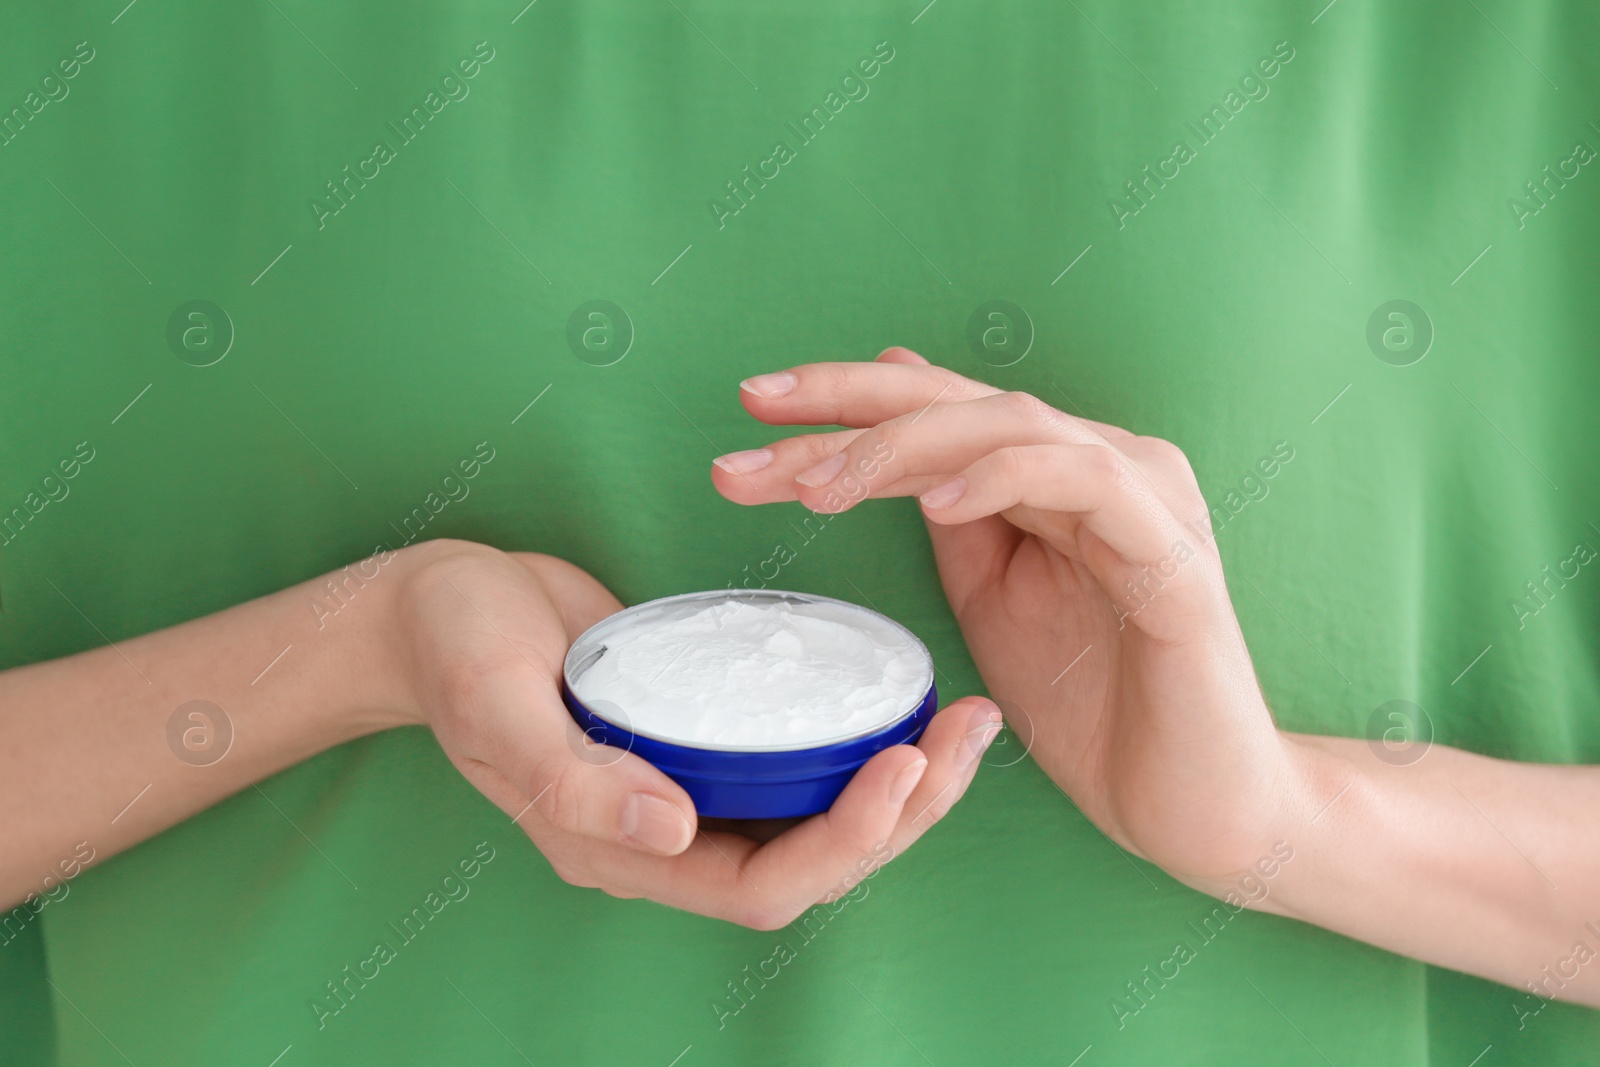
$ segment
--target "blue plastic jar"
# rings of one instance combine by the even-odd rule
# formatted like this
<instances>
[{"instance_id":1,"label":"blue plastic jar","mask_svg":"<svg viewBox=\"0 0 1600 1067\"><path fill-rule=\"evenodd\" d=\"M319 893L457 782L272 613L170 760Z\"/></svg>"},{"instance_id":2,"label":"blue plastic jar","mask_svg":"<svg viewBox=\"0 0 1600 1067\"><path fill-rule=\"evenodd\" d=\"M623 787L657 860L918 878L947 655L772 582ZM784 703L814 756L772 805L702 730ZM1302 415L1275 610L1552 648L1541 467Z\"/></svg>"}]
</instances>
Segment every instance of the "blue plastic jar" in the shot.
<instances>
[{"instance_id":1,"label":"blue plastic jar","mask_svg":"<svg viewBox=\"0 0 1600 1067\"><path fill-rule=\"evenodd\" d=\"M690 795L700 816L737 819L771 819L813 815L828 809L858 769L878 752L894 745L916 742L938 708L932 661L925 646L905 627L870 609L832 598L774 590L686 593L634 606L597 623L574 642L564 662L562 697L572 716L591 741L641 756L675 781ZM608 643L630 627L649 626L653 618L669 625L674 612L713 605L719 601L765 604L784 602L798 606L824 604L846 614L856 613L897 630L926 667L926 692L892 720L819 744L749 747L687 742L633 728L625 709L618 707L587 707L574 694L575 683L614 647Z\"/></svg>"}]
</instances>

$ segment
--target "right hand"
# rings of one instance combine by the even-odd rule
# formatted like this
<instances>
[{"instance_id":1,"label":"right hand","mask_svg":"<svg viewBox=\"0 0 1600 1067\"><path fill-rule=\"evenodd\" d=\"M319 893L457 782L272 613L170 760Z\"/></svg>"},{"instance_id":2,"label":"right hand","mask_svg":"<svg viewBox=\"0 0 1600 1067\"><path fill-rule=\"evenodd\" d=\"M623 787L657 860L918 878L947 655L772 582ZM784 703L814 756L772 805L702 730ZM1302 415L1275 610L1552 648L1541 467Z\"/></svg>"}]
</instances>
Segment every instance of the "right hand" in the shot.
<instances>
[{"instance_id":1,"label":"right hand","mask_svg":"<svg viewBox=\"0 0 1600 1067\"><path fill-rule=\"evenodd\" d=\"M431 726L449 759L473 785L521 826L563 880L625 898L640 897L759 929L780 929L812 906L840 895L889 855L896 855L940 819L963 794L1001 720L995 705L976 696L960 699L936 715L917 746L895 746L877 754L859 771L829 811L813 817L766 843L699 827L693 804L682 788L639 756L588 743L559 697L562 663L570 642L589 626L623 607L600 583L576 566L539 554L510 554L468 542L438 541L415 546L397 601L400 655L410 665L413 721Z\"/></svg>"}]
</instances>

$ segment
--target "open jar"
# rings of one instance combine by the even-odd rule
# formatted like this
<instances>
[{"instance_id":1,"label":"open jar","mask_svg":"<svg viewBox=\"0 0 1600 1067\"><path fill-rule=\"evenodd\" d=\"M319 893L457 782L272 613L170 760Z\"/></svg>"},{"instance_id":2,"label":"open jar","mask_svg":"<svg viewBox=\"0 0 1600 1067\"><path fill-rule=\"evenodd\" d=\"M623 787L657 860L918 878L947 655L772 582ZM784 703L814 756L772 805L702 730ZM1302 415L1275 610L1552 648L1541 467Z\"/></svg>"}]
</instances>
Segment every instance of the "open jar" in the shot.
<instances>
[{"instance_id":1,"label":"open jar","mask_svg":"<svg viewBox=\"0 0 1600 1067\"><path fill-rule=\"evenodd\" d=\"M904 626L876 612L842 600L797 592L736 590L690 593L649 601L614 614L584 632L572 645L564 661L562 696L570 712L590 740L641 756L683 787L703 817L776 820L827 811L856 771L878 751L917 740L938 708L932 659L923 643Z\"/></svg>"}]
</instances>

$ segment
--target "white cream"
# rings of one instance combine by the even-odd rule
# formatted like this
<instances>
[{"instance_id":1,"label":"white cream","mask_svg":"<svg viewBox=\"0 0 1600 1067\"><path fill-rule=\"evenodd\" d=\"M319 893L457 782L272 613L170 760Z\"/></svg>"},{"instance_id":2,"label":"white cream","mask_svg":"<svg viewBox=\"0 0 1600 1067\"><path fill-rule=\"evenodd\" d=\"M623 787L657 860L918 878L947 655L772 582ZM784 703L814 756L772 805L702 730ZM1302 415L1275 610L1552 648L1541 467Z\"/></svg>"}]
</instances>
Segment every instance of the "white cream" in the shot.
<instances>
[{"instance_id":1,"label":"white cream","mask_svg":"<svg viewBox=\"0 0 1600 1067\"><path fill-rule=\"evenodd\" d=\"M698 594L652 602L610 617L582 636L568 655L568 683L577 699L600 716L641 735L702 748L787 749L824 745L868 733L904 717L920 703L932 683L932 663L924 647L910 632L882 615L841 601L764 591L760 593Z\"/></svg>"}]
</instances>

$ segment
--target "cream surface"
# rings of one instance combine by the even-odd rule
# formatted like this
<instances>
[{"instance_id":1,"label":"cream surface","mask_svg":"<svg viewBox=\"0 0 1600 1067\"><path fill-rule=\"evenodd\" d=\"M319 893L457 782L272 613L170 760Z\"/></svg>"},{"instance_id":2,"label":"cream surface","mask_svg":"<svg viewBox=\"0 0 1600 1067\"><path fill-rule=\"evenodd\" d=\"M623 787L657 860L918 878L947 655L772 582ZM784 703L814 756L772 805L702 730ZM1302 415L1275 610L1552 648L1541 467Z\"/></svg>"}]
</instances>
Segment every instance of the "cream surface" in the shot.
<instances>
[{"instance_id":1,"label":"cream surface","mask_svg":"<svg viewBox=\"0 0 1600 1067\"><path fill-rule=\"evenodd\" d=\"M731 596L643 606L637 616L617 615L583 637L573 651L583 668L569 681L575 696L595 713L637 733L669 741L722 748L793 748L844 740L900 719L921 701L931 683L931 664L923 647L903 629L877 613L834 601L801 601Z\"/></svg>"}]
</instances>

